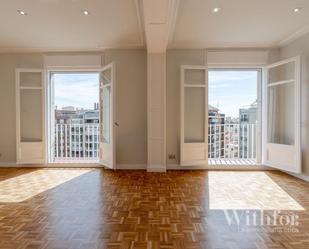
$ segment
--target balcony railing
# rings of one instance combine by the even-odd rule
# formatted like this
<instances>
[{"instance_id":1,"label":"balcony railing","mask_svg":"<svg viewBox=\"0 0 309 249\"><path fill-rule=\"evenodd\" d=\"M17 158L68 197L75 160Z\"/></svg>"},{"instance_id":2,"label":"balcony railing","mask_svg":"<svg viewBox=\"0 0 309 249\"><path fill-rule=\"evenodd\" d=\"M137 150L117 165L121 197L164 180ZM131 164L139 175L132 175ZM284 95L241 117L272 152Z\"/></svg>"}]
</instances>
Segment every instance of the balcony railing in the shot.
<instances>
[{"instance_id":1,"label":"balcony railing","mask_svg":"<svg viewBox=\"0 0 309 249\"><path fill-rule=\"evenodd\" d=\"M81 162L90 161L88 162L98 161L99 157L99 143L100 139L99 128L99 124L55 124L54 155L54 162ZM209 124L208 129L208 157L211 159L256 159L256 124Z\"/></svg>"},{"instance_id":2,"label":"balcony railing","mask_svg":"<svg viewBox=\"0 0 309 249\"><path fill-rule=\"evenodd\" d=\"M256 124L209 124L208 131L208 158L237 159L256 159Z\"/></svg>"},{"instance_id":3,"label":"balcony railing","mask_svg":"<svg viewBox=\"0 0 309 249\"><path fill-rule=\"evenodd\" d=\"M54 151L54 162L84 162L88 161L91 162L98 161L99 157L99 143L100 139L99 132L99 124L55 124Z\"/></svg>"}]
</instances>

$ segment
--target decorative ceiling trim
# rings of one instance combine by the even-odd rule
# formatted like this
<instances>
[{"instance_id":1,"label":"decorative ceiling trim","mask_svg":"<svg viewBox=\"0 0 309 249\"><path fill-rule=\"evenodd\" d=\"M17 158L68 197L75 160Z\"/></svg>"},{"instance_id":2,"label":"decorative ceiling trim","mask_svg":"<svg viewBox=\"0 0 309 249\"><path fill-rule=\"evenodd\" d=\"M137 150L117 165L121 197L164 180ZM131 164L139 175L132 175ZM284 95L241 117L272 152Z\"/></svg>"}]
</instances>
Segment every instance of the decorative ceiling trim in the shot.
<instances>
[{"instance_id":1,"label":"decorative ceiling trim","mask_svg":"<svg viewBox=\"0 0 309 249\"><path fill-rule=\"evenodd\" d=\"M168 14L171 16L169 26L169 30L168 45L173 43L175 31L177 20L178 13L180 2L180 0L173 0L175 1L170 1L170 5L169 9L171 13Z\"/></svg>"},{"instance_id":2,"label":"decorative ceiling trim","mask_svg":"<svg viewBox=\"0 0 309 249\"><path fill-rule=\"evenodd\" d=\"M274 48L278 47L278 43L276 42L225 42L173 42L167 47L170 49L185 49L183 48L192 49L205 49L203 48L212 49L233 48L233 49L252 48L258 49L269 48Z\"/></svg>"},{"instance_id":3,"label":"decorative ceiling trim","mask_svg":"<svg viewBox=\"0 0 309 249\"><path fill-rule=\"evenodd\" d=\"M144 19L145 37L146 41L147 49L149 53L164 53L168 46L169 42L173 40L174 33L175 29L178 10L180 0L143 0L143 13Z\"/></svg>"},{"instance_id":4,"label":"decorative ceiling trim","mask_svg":"<svg viewBox=\"0 0 309 249\"><path fill-rule=\"evenodd\" d=\"M28 47L0 47L0 53L12 53L23 52L27 53L36 52L95 52L102 51L110 49L145 49L145 45L143 44L137 43L135 44L119 44L111 46L103 46L105 45L94 47L78 47L74 48L70 47L57 47L59 48L51 47Z\"/></svg>"},{"instance_id":5,"label":"decorative ceiling trim","mask_svg":"<svg viewBox=\"0 0 309 249\"><path fill-rule=\"evenodd\" d=\"M146 40L145 35L145 31L144 16L143 11L142 0L134 0L134 2L136 10L139 33L139 36L141 44L146 45L145 42Z\"/></svg>"},{"instance_id":6,"label":"decorative ceiling trim","mask_svg":"<svg viewBox=\"0 0 309 249\"><path fill-rule=\"evenodd\" d=\"M171 49L180 49L189 48L187 49L205 48L209 49L216 48L271 48L277 48L285 46L303 36L309 33L309 25L306 26L291 34L285 38L280 41L274 42L170 42L168 48Z\"/></svg>"},{"instance_id":7,"label":"decorative ceiling trim","mask_svg":"<svg viewBox=\"0 0 309 249\"><path fill-rule=\"evenodd\" d=\"M278 46L281 47L286 45L292 42L306 34L309 33L309 25L306 26L298 30L285 38L278 43Z\"/></svg>"}]
</instances>

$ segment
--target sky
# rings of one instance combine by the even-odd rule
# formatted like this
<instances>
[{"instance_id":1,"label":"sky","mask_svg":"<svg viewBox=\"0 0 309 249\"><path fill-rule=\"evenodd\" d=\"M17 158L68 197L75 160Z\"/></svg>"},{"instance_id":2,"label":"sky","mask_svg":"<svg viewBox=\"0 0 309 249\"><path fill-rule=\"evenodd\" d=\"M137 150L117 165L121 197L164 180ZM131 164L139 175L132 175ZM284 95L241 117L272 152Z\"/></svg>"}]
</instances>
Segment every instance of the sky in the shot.
<instances>
[{"instance_id":1,"label":"sky","mask_svg":"<svg viewBox=\"0 0 309 249\"><path fill-rule=\"evenodd\" d=\"M247 106L253 103L257 98L257 79L258 71L225 71L209 71L209 104L218 108L219 108L220 112L226 114L226 117L230 117L235 118L239 116L239 109L242 107Z\"/></svg>"},{"instance_id":2,"label":"sky","mask_svg":"<svg viewBox=\"0 0 309 249\"><path fill-rule=\"evenodd\" d=\"M68 106L73 106L78 108L89 109L94 109L94 103L99 103L99 74L95 73L75 73L73 74L54 74L55 103L58 109Z\"/></svg>"},{"instance_id":3,"label":"sky","mask_svg":"<svg viewBox=\"0 0 309 249\"><path fill-rule=\"evenodd\" d=\"M257 98L257 71L209 71L209 104L220 109L220 113L224 113L228 117L238 117L239 113L239 108L252 104ZM96 73L76 73L72 74L54 74L55 92L55 104L58 109L67 106L72 106L85 109L93 109L94 102L99 103L99 75Z\"/></svg>"}]
</instances>

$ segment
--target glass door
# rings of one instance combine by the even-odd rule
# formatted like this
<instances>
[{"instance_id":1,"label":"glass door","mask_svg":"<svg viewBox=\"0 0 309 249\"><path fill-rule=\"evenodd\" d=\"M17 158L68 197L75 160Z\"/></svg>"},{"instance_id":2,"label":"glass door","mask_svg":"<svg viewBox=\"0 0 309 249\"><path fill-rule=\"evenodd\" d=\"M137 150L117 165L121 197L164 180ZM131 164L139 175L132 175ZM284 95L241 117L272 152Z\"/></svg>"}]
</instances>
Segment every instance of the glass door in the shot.
<instances>
[{"instance_id":1,"label":"glass door","mask_svg":"<svg viewBox=\"0 0 309 249\"><path fill-rule=\"evenodd\" d=\"M300 58L298 57L293 58L278 62L268 66L265 69L265 74L263 99L263 118L264 122L263 131L263 164L280 169L297 173L300 173L301 169L300 129Z\"/></svg>"},{"instance_id":2,"label":"glass door","mask_svg":"<svg viewBox=\"0 0 309 249\"><path fill-rule=\"evenodd\" d=\"M100 102L100 163L108 168L115 169L116 165L116 161L115 140L116 132L115 125L117 124L115 121L115 72L114 63L108 65L101 70L100 77L100 96L99 94Z\"/></svg>"}]
</instances>

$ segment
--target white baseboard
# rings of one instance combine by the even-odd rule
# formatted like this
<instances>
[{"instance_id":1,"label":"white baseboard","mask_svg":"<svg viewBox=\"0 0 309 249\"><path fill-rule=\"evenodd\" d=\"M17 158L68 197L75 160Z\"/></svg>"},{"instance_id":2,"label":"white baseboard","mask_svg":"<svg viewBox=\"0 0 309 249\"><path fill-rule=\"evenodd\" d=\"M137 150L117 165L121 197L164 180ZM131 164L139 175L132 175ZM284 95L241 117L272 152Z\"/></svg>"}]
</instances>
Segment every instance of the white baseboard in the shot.
<instances>
[{"instance_id":1,"label":"white baseboard","mask_svg":"<svg viewBox=\"0 0 309 249\"><path fill-rule=\"evenodd\" d=\"M147 166L146 164L117 164L116 167L116 169L121 170L146 170Z\"/></svg>"},{"instance_id":2,"label":"white baseboard","mask_svg":"<svg viewBox=\"0 0 309 249\"><path fill-rule=\"evenodd\" d=\"M157 173L162 172L164 172L162 173L166 172L166 168L161 167L159 168L147 168L147 172L159 172Z\"/></svg>"},{"instance_id":3,"label":"white baseboard","mask_svg":"<svg viewBox=\"0 0 309 249\"><path fill-rule=\"evenodd\" d=\"M10 168L19 167L16 163L12 162L0 162L0 167L3 168L7 168L5 167Z\"/></svg>"},{"instance_id":4,"label":"white baseboard","mask_svg":"<svg viewBox=\"0 0 309 249\"><path fill-rule=\"evenodd\" d=\"M308 175L300 174L293 173L289 172L284 172L290 175L305 181L308 182L309 182L309 176Z\"/></svg>"},{"instance_id":5,"label":"white baseboard","mask_svg":"<svg viewBox=\"0 0 309 249\"><path fill-rule=\"evenodd\" d=\"M147 164L147 172L166 172L166 164L155 164L151 163L153 164Z\"/></svg>"}]
</instances>

